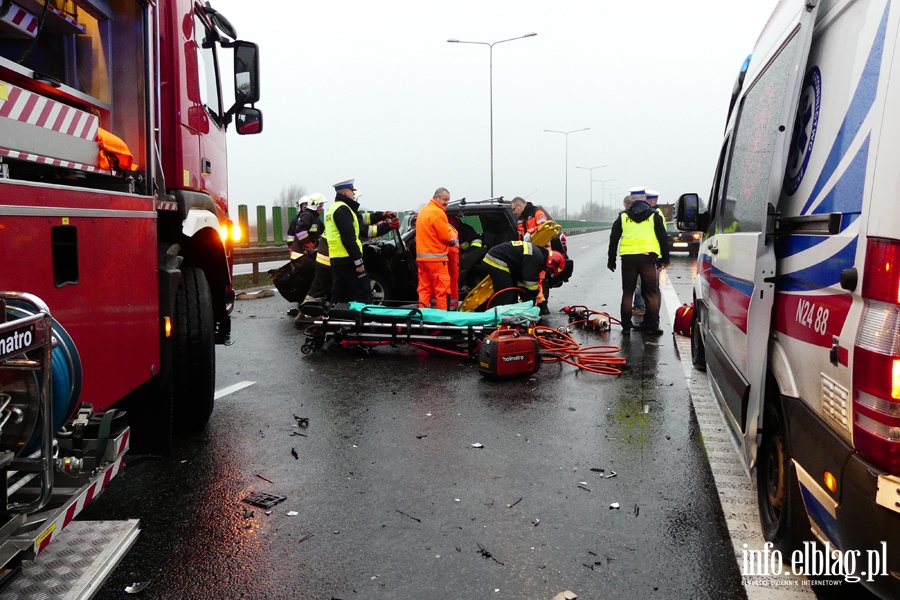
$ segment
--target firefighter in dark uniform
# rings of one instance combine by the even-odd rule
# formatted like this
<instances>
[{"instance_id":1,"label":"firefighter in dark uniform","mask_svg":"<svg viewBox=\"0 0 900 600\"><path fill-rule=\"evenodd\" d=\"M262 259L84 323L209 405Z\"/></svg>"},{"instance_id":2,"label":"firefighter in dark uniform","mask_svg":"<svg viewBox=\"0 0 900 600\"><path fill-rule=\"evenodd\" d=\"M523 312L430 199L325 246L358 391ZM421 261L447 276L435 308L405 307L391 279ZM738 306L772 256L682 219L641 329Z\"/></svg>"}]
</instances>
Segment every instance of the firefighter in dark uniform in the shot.
<instances>
[{"instance_id":1,"label":"firefighter in dark uniform","mask_svg":"<svg viewBox=\"0 0 900 600\"><path fill-rule=\"evenodd\" d=\"M299 220L307 208L309 203L309 196L303 195L298 202L298 207L299 211L289 223L287 231L287 244L290 250L290 258L293 259L297 258L302 254L302 250L294 242Z\"/></svg>"},{"instance_id":2,"label":"firefighter in dark uniform","mask_svg":"<svg viewBox=\"0 0 900 600\"><path fill-rule=\"evenodd\" d=\"M614 272L616 268L616 252L621 256L622 272L622 300L620 305L623 334L628 335L633 327L631 319L634 291L640 277L642 293L646 301L646 311L639 330L654 335L661 335L659 321L660 296L657 266L667 267L669 263L669 248L664 219L661 214L647 203L641 195L639 200L635 200L626 210L621 212L613 224L611 231L608 252L608 268Z\"/></svg>"},{"instance_id":3,"label":"firefighter in dark uniform","mask_svg":"<svg viewBox=\"0 0 900 600\"><path fill-rule=\"evenodd\" d=\"M491 279L496 297L491 305L515 303L520 292L506 288L520 288L523 292L524 299L533 301L537 298L546 271L557 274L565 268L565 257L559 252L521 241L513 241L499 244L488 250L484 263Z\"/></svg>"},{"instance_id":4,"label":"firefighter in dark uniform","mask_svg":"<svg viewBox=\"0 0 900 600\"><path fill-rule=\"evenodd\" d=\"M297 216L296 221L291 223L294 225L292 252L303 253L316 248L324 228L321 217L326 201L325 197L320 193L313 193L309 198L307 205ZM292 233L289 228L288 235Z\"/></svg>"},{"instance_id":5,"label":"firefighter in dark uniform","mask_svg":"<svg viewBox=\"0 0 900 600\"><path fill-rule=\"evenodd\" d=\"M530 241L532 235L545 223L552 220L550 216L542 207L536 206L520 197L515 197L511 202L511 209L517 217L517 227L520 240ZM538 298L542 316L550 313L548 306L550 283L545 281L542 285L541 293ZM565 253L560 234L551 241L549 247L555 251Z\"/></svg>"}]
</instances>

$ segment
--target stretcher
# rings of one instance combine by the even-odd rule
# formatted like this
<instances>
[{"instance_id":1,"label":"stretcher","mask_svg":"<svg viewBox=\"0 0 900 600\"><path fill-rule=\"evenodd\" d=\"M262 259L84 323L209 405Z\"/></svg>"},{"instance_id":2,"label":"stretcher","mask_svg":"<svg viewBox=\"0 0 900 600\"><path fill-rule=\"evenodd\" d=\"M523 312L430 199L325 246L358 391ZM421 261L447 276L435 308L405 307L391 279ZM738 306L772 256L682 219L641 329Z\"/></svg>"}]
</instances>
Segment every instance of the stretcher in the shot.
<instances>
[{"instance_id":1,"label":"stretcher","mask_svg":"<svg viewBox=\"0 0 900 600\"><path fill-rule=\"evenodd\" d=\"M488 301L494 293L493 284L491 277L487 276L470 291L460 304L459 311L464 312L471 312ZM538 246L545 246L561 233L562 227L553 221L547 221L541 225L539 229L531 236L531 243Z\"/></svg>"},{"instance_id":2,"label":"stretcher","mask_svg":"<svg viewBox=\"0 0 900 600\"><path fill-rule=\"evenodd\" d=\"M483 339L501 327L530 326L538 322L540 310L531 302L499 306L488 311L463 313L429 308L407 307L394 308L353 302L331 308L315 303L306 303L299 307L308 320L305 330L306 339L301 348L302 354L309 354L321 348L330 341L344 348L355 347L366 349L383 345L393 346L410 345L430 351L458 356L473 357L477 355Z\"/></svg>"}]
</instances>

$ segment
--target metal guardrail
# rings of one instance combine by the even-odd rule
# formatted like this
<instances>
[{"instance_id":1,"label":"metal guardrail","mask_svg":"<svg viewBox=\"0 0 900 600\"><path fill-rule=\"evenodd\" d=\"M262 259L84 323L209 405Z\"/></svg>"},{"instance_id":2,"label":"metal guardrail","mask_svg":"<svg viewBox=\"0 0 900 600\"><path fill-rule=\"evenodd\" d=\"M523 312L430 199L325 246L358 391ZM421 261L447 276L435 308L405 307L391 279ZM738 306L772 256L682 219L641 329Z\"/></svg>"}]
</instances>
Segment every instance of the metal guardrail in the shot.
<instances>
[{"instance_id":1,"label":"metal guardrail","mask_svg":"<svg viewBox=\"0 0 900 600\"><path fill-rule=\"evenodd\" d=\"M259 283L259 264L262 263L282 260L287 262L290 258L290 252L287 246L270 246L272 247L234 248L234 264L252 264L252 282L255 284Z\"/></svg>"}]
</instances>

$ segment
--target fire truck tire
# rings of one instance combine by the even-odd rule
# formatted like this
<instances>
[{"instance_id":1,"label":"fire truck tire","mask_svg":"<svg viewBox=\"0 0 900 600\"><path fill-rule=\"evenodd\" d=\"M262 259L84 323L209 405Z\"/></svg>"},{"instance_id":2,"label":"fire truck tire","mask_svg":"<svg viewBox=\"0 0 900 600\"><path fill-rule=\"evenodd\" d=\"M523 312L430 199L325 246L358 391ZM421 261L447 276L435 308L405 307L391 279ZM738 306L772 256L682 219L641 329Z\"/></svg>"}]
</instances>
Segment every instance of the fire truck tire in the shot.
<instances>
[{"instance_id":1,"label":"fire truck tire","mask_svg":"<svg viewBox=\"0 0 900 600\"><path fill-rule=\"evenodd\" d=\"M175 427L180 430L191 431L202 429L209 420L214 404L215 382L215 349L213 312L210 289L203 270L186 266L182 271L182 278L176 294L173 393L173 410Z\"/></svg>"}]
</instances>

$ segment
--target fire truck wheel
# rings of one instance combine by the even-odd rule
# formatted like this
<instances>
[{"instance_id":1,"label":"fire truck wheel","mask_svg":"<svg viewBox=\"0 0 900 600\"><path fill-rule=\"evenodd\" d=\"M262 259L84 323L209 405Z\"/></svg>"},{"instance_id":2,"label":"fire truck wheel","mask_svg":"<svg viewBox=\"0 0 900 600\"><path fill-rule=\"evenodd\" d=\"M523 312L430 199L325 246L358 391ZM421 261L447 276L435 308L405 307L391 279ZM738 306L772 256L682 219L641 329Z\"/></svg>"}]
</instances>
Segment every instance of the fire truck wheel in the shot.
<instances>
[{"instance_id":1,"label":"fire truck wheel","mask_svg":"<svg viewBox=\"0 0 900 600\"><path fill-rule=\"evenodd\" d=\"M209 286L203 270L185 266L182 271L182 279L176 294L173 399L174 424L177 429L191 431L201 429L208 421L213 409L215 388L215 353L213 311Z\"/></svg>"}]
</instances>

